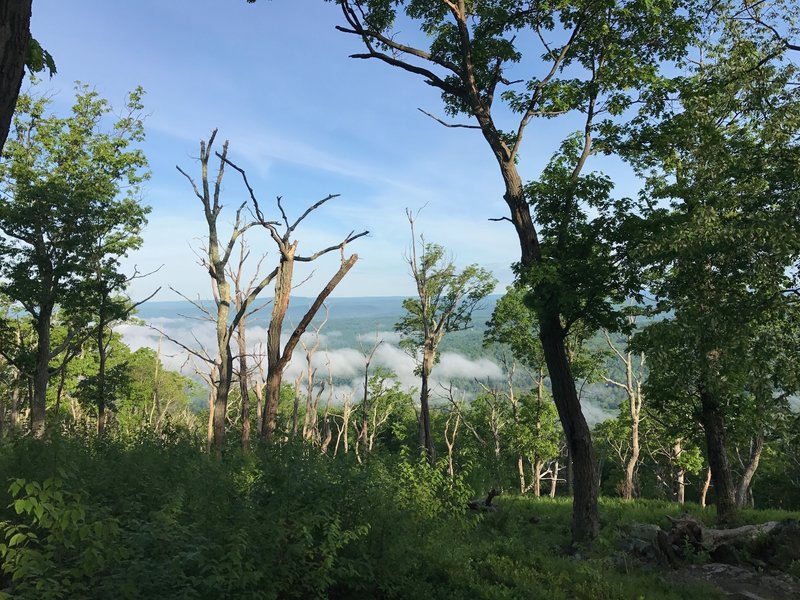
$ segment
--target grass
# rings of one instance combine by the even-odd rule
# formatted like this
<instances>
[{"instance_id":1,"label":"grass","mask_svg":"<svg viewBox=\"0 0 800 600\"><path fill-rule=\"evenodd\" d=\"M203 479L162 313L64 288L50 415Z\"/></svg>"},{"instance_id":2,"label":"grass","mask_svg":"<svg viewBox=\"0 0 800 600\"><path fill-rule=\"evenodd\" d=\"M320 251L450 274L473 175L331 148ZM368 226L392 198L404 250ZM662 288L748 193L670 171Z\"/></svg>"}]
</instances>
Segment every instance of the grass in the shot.
<instances>
[{"instance_id":1,"label":"grass","mask_svg":"<svg viewBox=\"0 0 800 600\"><path fill-rule=\"evenodd\" d=\"M94 441L90 439L22 440L0 448L0 480L57 481L48 493L19 491L15 498L0 484L0 527L26 534L15 543L16 555L0 547L5 575L0 588L13 589L13 598L277 598L407 598L512 600L517 599L711 599L721 596L708 587L668 584L656 568L636 566L618 548L626 526L636 521L667 525L667 518L687 511L711 523L714 511L656 501L601 500L601 535L595 544L571 556L568 552L571 500L500 496L498 513L475 514L463 510L472 491L421 461L404 456L372 456L362 467L349 460L333 461L301 446L271 446L246 457L233 453L222 462L211 460L192 443L176 434L174 438ZM800 515L778 511L744 511L745 523ZM45 515L13 509L12 501L46 504Z\"/></svg>"}]
</instances>

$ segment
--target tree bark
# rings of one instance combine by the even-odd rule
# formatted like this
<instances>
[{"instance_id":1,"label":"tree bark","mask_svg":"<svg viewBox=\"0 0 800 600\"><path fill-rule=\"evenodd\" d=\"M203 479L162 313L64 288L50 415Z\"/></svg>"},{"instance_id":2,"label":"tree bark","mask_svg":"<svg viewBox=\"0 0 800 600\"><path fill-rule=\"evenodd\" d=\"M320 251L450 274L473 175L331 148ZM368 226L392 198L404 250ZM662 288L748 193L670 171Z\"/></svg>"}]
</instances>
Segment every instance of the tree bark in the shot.
<instances>
[{"instance_id":1,"label":"tree bark","mask_svg":"<svg viewBox=\"0 0 800 600\"><path fill-rule=\"evenodd\" d=\"M543 465L543 461L536 459L532 464L533 471L532 475L534 480L533 481L533 491L534 497L541 497L541 473Z\"/></svg>"},{"instance_id":2,"label":"tree bark","mask_svg":"<svg viewBox=\"0 0 800 600\"><path fill-rule=\"evenodd\" d=\"M45 432L46 408L46 396L50 375L50 347L51 325L53 306L46 302L40 308L36 320L37 341L36 362L33 385L33 395L31 399L30 414L30 425L31 431L35 437L42 437Z\"/></svg>"},{"instance_id":3,"label":"tree bark","mask_svg":"<svg viewBox=\"0 0 800 600\"><path fill-rule=\"evenodd\" d=\"M259 377L256 382L254 391L256 395L256 430L259 435L261 434L264 414L263 407L263 383Z\"/></svg>"},{"instance_id":4,"label":"tree bark","mask_svg":"<svg viewBox=\"0 0 800 600\"><path fill-rule=\"evenodd\" d=\"M97 330L98 360L97 391L97 437L104 436L107 419L106 380L106 369L108 354L105 339L105 329L108 324L106 319L107 309L106 301L108 297L104 294L100 299L100 303ZM66 370L66 365L63 366L64 370Z\"/></svg>"},{"instance_id":5,"label":"tree bark","mask_svg":"<svg viewBox=\"0 0 800 600\"><path fill-rule=\"evenodd\" d=\"M549 494L550 498L555 498L557 493L558 476L559 468L559 462L557 459L554 464L550 484Z\"/></svg>"},{"instance_id":6,"label":"tree bark","mask_svg":"<svg viewBox=\"0 0 800 600\"><path fill-rule=\"evenodd\" d=\"M708 491L712 482L712 473L710 465L706 470L706 475L703 486L702 485L699 501L701 507L706 507L707 503L707 497Z\"/></svg>"},{"instance_id":7,"label":"tree bark","mask_svg":"<svg viewBox=\"0 0 800 600\"><path fill-rule=\"evenodd\" d=\"M299 424L299 419L300 389L300 384L303 374L299 373L294 383L294 398L292 414L292 428L291 430L293 438L297 436ZM303 436L305 439L305 433L307 428L308 418L308 410L306 410L304 425Z\"/></svg>"},{"instance_id":8,"label":"tree bark","mask_svg":"<svg viewBox=\"0 0 800 600\"><path fill-rule=\"evenodd\" d=\"M420 414L419 422L421 447L425 450L429 462L432 466L436 460L436 451L432 436L430 422L429 397L429 378L435 359L435 351L431 348L426 346L423 351L423 358L421 368Z\"/></svg>"},{"instance_id":9,"label":"tree bark","mask_svg":"<svg viewBox=\"0 0 800 600\"><path fill-rule=\"evenodd\" d=\"M640 454L639 439L639 425L638 418L633 420L631 436L632 443L631 454L626 465L625 476L623 487L623 499L628 500L632 500L634 493L634 477Z\"/></svg>"},{"instance_id":10,"label":"tree bark","mask_svg":"<svg viewBox=\"0 0 800 600\"><path fill-rule=\"evenodd\" d=\"M675 492L675 498L677 503L684 504L685 500L685 489L686 485L685 480L686 470L679 466L676 473ZM677 462L680 458L683 452L682 444L682 440L678 438L673 447L673 460Z\"/></svg>"},{"instance_id":11,"label":"tree bark","mask_svg":"<svg viewBox=\"0 0 800 600\"><path fill-rule=\"evenodd\" d=\"M560 321L560 308L551 302L539 315L540 337L550 378L553 397L565 435L569 451L571 477L570 484L573 490L572 536L574 542L591 541L599 534L598 489L591 433L582 411L565 346L564 331ZM508 158L499 135L487 114L483 119L478 115L478 120L485 138L494 151L505 185L504 199L508 205L520 245L521 261L522 268L531 268L542 262L542 255L528 200L525 196L520 175L513 160Z\"/></svg>"},{"instance_id":12,"label":"tree bark","mask_svg":"<svg viewBox=\"0 0 800 600\"><path fill-rule=\"evenodd\" d=\"M758 435L753 441L753 446L751 451L750 458L736 492L736 504L737 508L744 508L747 504L749 500L748 492L751 486L752 480L757 470L764 445L764 436Z\"/></svg>"},{"instance_id":13,"label":"tree bark","mask_svg":"<svg viewBox=\"0 0 800 600\"><path fill-rule=\"evenodd\" d=\"M572 469L573 504L572 527L573 541L578 542L595 540L599 532L598 495L598 486L590 431L583 414L564 345L563 331L557 315L543 314L540 319L540 335L550 376L553 396L566 437Z\"/></svg>"},{"instance_id":14,"label":"tree bark","mask_svg":"<svg viewBox=\"0 0 800 600\"><path fill-rule=\"evenodd\" d=\"M733 521L736 513L735 490L727 454L725 439L724 419L719 401L707 390L703 389L700 393L701 409L701 421L704 428L707 448L707 455L715 491L717 514L717 518L720 524L727 524Z\"/></svg>"},{"instance_id":15,"label":"tree bark","mask_svg":"<svg viewBox=\"0 0 800 600\"><path fill-rule=\"evenodd\" d=\"M216 383L217 377L217 366L213 365L207 379L209 386L209 397L208 402L209 410L209 414L207 426L207 432L206 451L210 453L214 442L214 413L217 400L216 401L217 391Z\"/></svg>"},{"instance_id":16,"label":"tree bark","mask_svg":"<svg viewBox=\"0 0 800 600\"><path fill-rule=\"evenodd\" d=\"M272 439L277 425L277 411L280 398L280 389L285 362L281 354L281 342L280 338L284 319L289 304L294 263L294 245L289 256L282 255L275 281L273 308L267 335L267 354L268 368L262 436L266 439Z\"/></svg>"},{"instance_id":17,"label":"tree bark","mask_svg":"<svg viewBox=\"0 0 800 600\"><path fill-rule=\"evenodd\" d=\"M326 299L358 260L358 254L352 254L347 260L343 257L338 271L330 279L305 314L290 336L281 354L280 335L291 292L292 274L296 242L282 250L282 257L275 281L275 293L272 318L268 329L267 344L268 373L267 378L267 395L264 410L264 417L261 436L268 440L272 438L277 426L277 413L283 371L290 361L295 347ZM344 242L340 248L344 248Z\"/></svg>"},{"instance_id":18,"label":"tree bark","mask_svg":"<svg viewBox=\"0 0 800 600\"><path fill-rule=\"evenodd\" d=\"M228 398L231 386L233 370L233 358L230 348L229 340L226 335L225 341L228 343L220 345L218 361L217 365L218 369L218 380L216 392L214 397L213 424L213 428L214 450L217 456L221 456L224 447L226 422L227 416ZM223 324L227 332L227 320Z\"/></svg>"},{"instance_id":19,"label":"tree bark","mask_svg":"<svg viewBox=\"0 0 800 600\"><path fill-rule=\"evenodd\" d=\"M242 315L237 328L237 335L239 358L239 383L241 398L241 413L242 425L241 448L243 453L248 454L251 434L250 413L250 406L248 372L246 334L246 317Z\"/></svg>"},{"instance_id":20,"label":"tree bark","mask_svg":"<svg viewBox=\"0 0 800 600\"><path fill-rule=\"evenodd\" d=\"M15 367L12 367L12 371L14 375L12 382L12 387L10 397L9 422L9 433L16 434L19 424L20 402L20 390L23 383L23 379L21 371ZM16 341L19 345L19 340Z\"/></svg>"},{"instance_id":21,"label":"tree bark","mask_svg":"<svg viewBox=\"0 0 800 600\"><path fill-rule=\"evenodd\" d=\"M32 11L32 0L8 0L0 3L0 152L1 154L8 135L16 103L20 90L31 39L30 28L30 23Z\"/></svg>"}]
</instances>

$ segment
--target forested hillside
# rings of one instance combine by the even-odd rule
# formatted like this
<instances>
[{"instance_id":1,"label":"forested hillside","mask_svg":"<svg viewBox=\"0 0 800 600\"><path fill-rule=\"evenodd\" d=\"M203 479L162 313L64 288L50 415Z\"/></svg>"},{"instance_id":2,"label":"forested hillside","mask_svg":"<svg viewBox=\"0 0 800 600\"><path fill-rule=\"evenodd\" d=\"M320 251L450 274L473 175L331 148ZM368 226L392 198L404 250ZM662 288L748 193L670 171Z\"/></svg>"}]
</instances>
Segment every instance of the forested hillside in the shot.
<instances>
[{"instance_id":1,"label":"forested hillside","mask_svg":"<svg viewBox=\"0 0 800 600\"><path fill-rule=\"evenodd\" d=\"M186 1L136 6L89 3L104 25L63 36L84 8L37 0L0 8L0 415L0 598L800 598L800 53L799 6L788 0L581 0L556 3L525 0L319 0L313 3ZM63 93L56 65L73 72L103 51L126 60ZM429 129L407 130L397 110L418 108ZM290 36L271 55L253 56L273 35ZM128 91L122 102L101 92L122 78ZM238 136L204 122L208 105ZM92 38L100 29L106 46L85 54ZM152 46L141 47L141 25L153 28ZM152 104L139 80L157 87ZM53 40L33 38L38 22Z\"/></svg>"}]
</instances>

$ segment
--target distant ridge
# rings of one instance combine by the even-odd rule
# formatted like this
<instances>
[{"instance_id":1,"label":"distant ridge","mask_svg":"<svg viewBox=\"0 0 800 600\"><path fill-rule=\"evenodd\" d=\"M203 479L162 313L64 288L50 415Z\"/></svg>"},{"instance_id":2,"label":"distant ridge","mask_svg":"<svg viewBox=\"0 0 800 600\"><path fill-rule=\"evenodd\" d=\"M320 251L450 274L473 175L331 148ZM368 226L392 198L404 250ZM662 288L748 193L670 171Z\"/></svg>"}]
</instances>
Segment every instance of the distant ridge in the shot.
<instances>
[{"instance_id":1,"label":"distant ridge","mask_svg":"<svg viewBox=\"0 0 800 600\"><path fill-rule=\"evenodd\" d=\"M404 296L368 296L366 297L339 297L329 298L325 304L329 307L331 319L346 319L359 318L367 320L384 319L393 319L401 314ZM185 300L175 300L171 301L151 301L139 306L136 317L148 321L155 319L180 319L182 315L188 317L202 316L192 304ZM315 300L310 297L292 297L287 315L288 319L298 321ZM476 313L476 317L489 317L500 295L492 295L486 299L484 308ZM268 305L252 320L255 324L269 319L271 309ZM213 300L205 299L198 302L210 309L214 306ZM265 298L258 301L260 305L269 300Z\"/></svg>"}]
</instances>

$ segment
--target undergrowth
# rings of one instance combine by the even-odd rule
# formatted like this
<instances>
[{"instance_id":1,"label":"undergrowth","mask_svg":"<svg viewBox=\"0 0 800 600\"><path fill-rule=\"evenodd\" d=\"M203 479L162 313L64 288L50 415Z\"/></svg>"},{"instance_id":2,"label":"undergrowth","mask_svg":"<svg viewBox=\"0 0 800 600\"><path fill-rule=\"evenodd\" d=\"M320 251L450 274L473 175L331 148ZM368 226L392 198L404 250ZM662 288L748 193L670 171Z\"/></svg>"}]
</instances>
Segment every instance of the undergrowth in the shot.
<instances>
[{"instance_id":1,"label":"undergrowth","mask_svg":"<svg viewBox=\"0 0 800 600\"><path fill-rule=\"evenodd\" d=\"M631 569L616 550L620 531L628 521L660 522L681 510L673 504L653 502L602 502L603 528L599 542L573 556L565 552L569 539L570 503L565 499L499 498L500 511L478 515L464 510L472 491L414 455L370 456L363 466L347 459L333 461L302 445L270 445L245 456L234 452L219 462L205 455L189 437L142 435L133 439L56 438L44 441L21 439L0 448L0 547L3 597L26 599L243 598L426 598L669 599L714 598L710 590L664 584L657 573Z\"/></svg>"}]
</instances>

